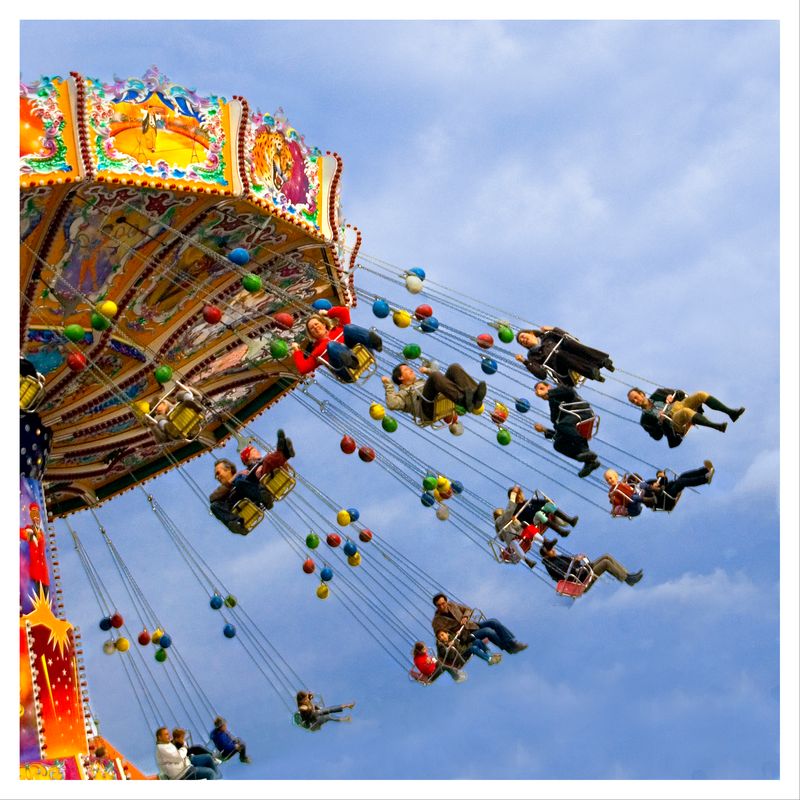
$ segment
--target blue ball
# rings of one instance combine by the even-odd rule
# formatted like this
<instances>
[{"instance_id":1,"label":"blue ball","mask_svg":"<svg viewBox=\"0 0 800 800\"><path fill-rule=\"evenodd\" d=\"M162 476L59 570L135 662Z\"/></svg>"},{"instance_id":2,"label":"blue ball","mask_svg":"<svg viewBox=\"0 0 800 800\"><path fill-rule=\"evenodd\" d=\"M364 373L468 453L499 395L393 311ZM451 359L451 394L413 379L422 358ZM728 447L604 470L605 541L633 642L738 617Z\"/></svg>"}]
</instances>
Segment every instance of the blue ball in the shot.
<instances>
[{"instance_id":1,"label":"blue ball","mask_svg":"<svg viewBox=\"0 0 800 800\"><path fill-rule=\"evenodd\" d=\"M236 248L229 253L228 257L230 261L239 266L245 266L250 260L250 253L244 248Z\"/></svg>"},{"instance_id":2,"label":"blue ball","mask_svg":"<svg viewBox=\"0 0 800 800\"><path fill-rule=\"evenodd\" d=\"M497 362L493 359L489 358L482 358L481 363L481 368L484 373L488 375L496 374L498 367Z\"/></svg>"},{"instance_id":3,"label":"blue ball","mask_svg":"<svg viewBox=\"0 0 800 800\"><path fill-rule=\"evenodd\" d=\"M521 413L527 413L530 409L530 402L526 399L521 398L516 400L515 405L517 411Z\"/></svg>"},{"instance_id":4,"label":"blue ball","mask_svg":"<svg viewBox=\"0 0 800 800\"><path fill-rule=\"evenodd\" d=\"M329 310L332 308L332 304L329 300L322 298L316 300L312 303L312 307L317 310Z\"/></svg>"},{"instance_id":5,"label":"blue ball","mask_svg":"<svg viewBox=\"0 0 800 800\"><path fill-rule=\"evenodd\" d=\"M107 631L111 629L112 625L110 617L103 617L99 623L100 630Z\"/></svg>"},{"instance_id":6,"label":"blue ball","mask_svg":"<svg viewBox=\"0 0 800 800\"><path fill-rule=\"evenodd\" d=\"M424 269L417 267L408 270L409 273L417 276L419 279L424 281L426 276Z\"/></svg>"},{"instance_id":7,"label":"blue ball","mask_svg":"<svg viewBox=\"0 0 800 800\"><path fill-rule=\"evenodd\" d=\"M382 299L377 299L373 304L372 309L375 316L379 318L385 318L389 315L390 311L390 307L386 301Z\"/></svg>"},{"instance_id":8,"label":"blue ball","mask_svg":"<svg viewBox=\"0 0 800 800\"><path fill-rule=\"evenodd\" d=\"M350 516L351 521L356 521L359 519L360 515L359 511L355 508L348 508L347 511Z\"/></svg>"},{"instance_id":9,"label":"blue ball","mask_svg":"<svg viewBox=\"0 0 800 800\"><path fill-rule=\"evenodd\" d=\"M166 649L170 647L172 643L171 635L164 633L159 640L158 644L162 649Z\"/></svg>"},{"instance_id":10,"label":"blue ball","mask_svg":"<svg viewBox=\"0 0 800 800\"><path fill-rule=\"evenodd\" d=\"M439 326L438 318L437 320L433 315L422 320L420 324L420 330L425 333L435 332Z\"/></svg>"},{"instance_id":11,"label":"blue ball","mask_svg":"<svg viewBox=\"0 0 800 800\"><path fill-rule=\"evenodd\" d=\"M234 625L227 623L223 629L223 633L226 638L234 638L236 634L236 629Z\"/></svg>"},{"instance_id":12,"label":"blue ball","mask_svg":"<svg viewBox=\"0 0 800 800\"><path fill-rule=\"evenodd\" d=\"M351 556L355 554L358 549L356 544L351 540L347 540L343 547L343 551L346 556Z\"/></svg>"},{"instance_id":13,"label":"blue ball","mask_svg":"<svg viewBox=\"0 0 800 800\"><path fill-rule=\"evenodd\" d=\"M429 492L424 492L421 496L421 501L424 506L428 507L432 507L435 503L435 498L433 494Z\"/></svg>"},{"instance_id":14,"label":"blue ball","mask_svg":"<svg viewBox=\"0 0 800 800\"><path fill-rule=\"evenodd\" d=\"M322 581L327 582L332 580L333 574L333 570L329 567L324 567L320 572L320 577Z\"/></svg>"},{"instance_id":15,"label":"blue ball","mask_svg":"<svg viewBox=\"0 0 800 800\"><path fill-rule=\"evenodd\" d=\"M451 482L451 488L455 496L456 495L460 495L464 490L464 485L459 481L455 480Z\"/></svg>"},{"instance_id":16,"label":"blue ball","mask_svg":"<svg viewBox=\"0 0 800 800\"><path fill-rule=\"evenodd\" d=\"M209 603L211 608L215 610L219 610L223 604L223 598L216 594L211 597Z\"/></svg>"}]
</instances>

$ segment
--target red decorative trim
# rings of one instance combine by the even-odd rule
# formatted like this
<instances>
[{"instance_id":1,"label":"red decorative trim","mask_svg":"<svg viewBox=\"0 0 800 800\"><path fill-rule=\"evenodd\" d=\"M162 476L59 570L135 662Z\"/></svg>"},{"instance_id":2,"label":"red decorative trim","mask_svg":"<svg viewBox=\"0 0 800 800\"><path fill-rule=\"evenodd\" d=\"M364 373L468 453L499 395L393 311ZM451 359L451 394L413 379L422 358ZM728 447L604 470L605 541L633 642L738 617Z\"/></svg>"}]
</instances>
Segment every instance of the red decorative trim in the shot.
<instances>
[{"instance_id":1,"label":"red decorative trim","mask_svg":"<svg viewBox=\"0 0 800 800\"><path fill-rule=\"evenodd\" d=\"M86 180L95 180L96 172L89 145L91 132L89 128L86 112L86 91L84 78L77 72L71 71L70 76L76 81L77 107L76 130L78 134L78 144L80 157L84 167Z\"/></svg>"},{"instance_id":2,"label":"red decorative trim","mask_svg":"<svg viewBox=\"0 0 800 800\"><path fill-rule=\"evenodd\" d=\"M239 127L239 133L237 138L238 146L238 166L240 179L242 183L244 195L249 195L251 191L251 185L247 173L244 155L245 155L245 133L247 125L249 121L249 106L247 100L243 97L234 94L233 99L237 100L241 103L242 111Z\"/></svg>"}]
</instances>

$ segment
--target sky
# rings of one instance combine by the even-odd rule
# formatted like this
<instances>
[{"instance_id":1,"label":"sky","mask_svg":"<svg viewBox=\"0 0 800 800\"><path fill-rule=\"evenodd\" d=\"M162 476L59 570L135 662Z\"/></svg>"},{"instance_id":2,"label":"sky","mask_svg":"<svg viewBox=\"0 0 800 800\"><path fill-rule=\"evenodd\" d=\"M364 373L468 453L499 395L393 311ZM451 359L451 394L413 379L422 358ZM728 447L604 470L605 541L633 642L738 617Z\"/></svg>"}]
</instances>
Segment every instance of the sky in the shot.
<instances>
[{"instance_id":1,"label":"sky","mask_svg":"<svg viewBox=\"0 0 800 800\"><path fill-rule=\"evenodd\" d=\"M535 322L557 325L608 351L620 368L664 386L708 391L747 413L725 433L695 429L676 451L651 440L636 425L609 415L602 419L601 437L644 460L682 471L711 458L718 469L712 485L684 498L677 512L618 521L573 494L587 493L602 506L605 494L598 487L560 476L569 492L470 432L456 441L484 474L469 469L402 428L396 438L498 506L504 499L488 478L511 470L523 486L557 492L563 506L582 518L568 543L571 550L613 554L646 578L634 588L606 581L569 609L522 568L501 567L441 523L375 464L366 465L338 451L339 436L289 397L269 411L253 427L270 442L278 426L294 439L300 473L345 507L355 505L363 522L443 583L507 625L531 647L491 668L471 663L468 682L416 687L337 603L319 602L295 555L267 529L247 538L231 537L211 519L175 474L148 485L300 674L330 702L357 700L353 724L311 736L292 728L286 712L243 654L224 641L205 598L138 495L129 493L102 507L98 514L188 662L255 762L226 765L225 779L775 780L788 768L780 759L779 28L775 21L514 22L48 21L22 22L20 79L67 74L72 69L92 78L140 77L150 65L202 94L242 95L257 109L281 109L309 143L343 157L342 200L345 217L364 232L363 252L404 268L423 265L429 279ZM62 522L57 523L68 617L82 628L92 706L103 734L145 771L154 771L152 738L140 717L117 657L104 656L98 614ZM114 584L93 520L84 513L69 519ZM426 301L361 271L355 285L410 305ZM360 302L353 319L411 341L420 339L377 320ZM211 457L192 461L188 472L209 492L213 486ZM486 329L444 307L436 314L443 322L477 334ZM442 336L430 349L478 372L477 348L472 362L450 353ZM635 421L636 415L610 399L596 401ZM625 385L609 381L600 389L624 399ZM377 378L366 387L380 399Z\"/></svg>"}]
</instances>

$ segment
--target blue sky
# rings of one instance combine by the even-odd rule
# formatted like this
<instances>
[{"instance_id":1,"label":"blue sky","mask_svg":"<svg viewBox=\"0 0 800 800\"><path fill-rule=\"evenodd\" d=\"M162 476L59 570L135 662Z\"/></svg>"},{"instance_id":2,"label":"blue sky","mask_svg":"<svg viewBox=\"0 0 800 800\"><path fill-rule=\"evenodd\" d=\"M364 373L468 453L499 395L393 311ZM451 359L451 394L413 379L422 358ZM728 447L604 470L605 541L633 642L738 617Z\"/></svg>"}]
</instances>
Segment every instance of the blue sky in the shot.
<instances>
[{"instance_id":1,"label":"blue sky","mask_svg":"<svg viewBox=\"0 0 800 800\"><path fill-rule=\"evenodd\" d=\"M612 415L603 419L602 437L643 458L681 471L711 457L718 469L713 485L685 498L675 514L616 521L561 489L559 500L582 520L567 544L596 556L607 551L646 576L636 589L605 583L569 610L554 603L551 592L520 569L503 568L454 534L384 473L340 454L337 436L287 398L255 424L264 439L282 425L296 441L296 468L344 506L358 505L364 522L464 598L506 622L531 648L491 669L472 664L466 685L442 681L427 691L413 685L336 603L319 603L292 553L267 531L239 540L214 524L176 476L159 479L152 492L179 515L188 534L303 677L329 700L358 700L354 724L309 737L293 729L267 685L220 635L204 597L134 492L100 509L99 515L206 690L253 752L254 765L226 769L226 778L775 779L779 774L779 356L779 136L778 25L773 22L40 22L22 23L20 72L23 82L72 70L103 79L141 75L153 63L173 80L205 93L240 94L263 112L281 107L309 144L340 152L345 162L342 193L345 215L364 232L364 252L401 266L423 265L432 279L539 323L556 324L611 353L617 366L665 385L710 392L748 412L726 435L696 429L676 451ZM102 732L142 768L152 771L152 746L119 665L102 654L96 608L66 538L61 539L67 614L83 630L91 698ZM469 433L457 441L488 470L515 471L526 487L553 485L494 449L484 452ZM413 304L424 301L360 272L356 285ZM72 519L85 544L103 564L102 543L85 514ZM461 478L493 504L503 499L480 474ZM204 487L212 488L210 457L193 462L190 471ZM477 335L485 328L440 309L438 318ZM431 349L476 371L439 336ZM459 466L424 444L422 455L449 470ZM604 504L604 494L572 479L568 485ZM355 320L371 326L376 320L362 302ZM400 429L397 441L419 450L419 440ZM602 389L624 398L624 386L609 382Z\"/></svg>"}]
</instances>

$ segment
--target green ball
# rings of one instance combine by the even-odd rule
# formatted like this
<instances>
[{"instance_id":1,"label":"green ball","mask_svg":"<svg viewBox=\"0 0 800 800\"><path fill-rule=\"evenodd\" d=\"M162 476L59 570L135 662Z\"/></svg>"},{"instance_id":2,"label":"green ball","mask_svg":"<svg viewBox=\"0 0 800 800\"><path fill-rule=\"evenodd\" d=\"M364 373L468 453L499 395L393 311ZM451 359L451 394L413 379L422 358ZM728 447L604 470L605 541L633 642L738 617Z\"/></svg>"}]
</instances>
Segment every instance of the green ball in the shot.
<instances>
[{"instance_id":1,"label":"green ball","mask_svg":"<svg viewBox=\"0 0 800 800\"><path fill-rule=\"evenodd\" d=\"M426 476L423 480L423 488L427 491L433 491L436 487L438 481L436 477L432 476Z\"/></svg>"},{"instance_id":2,"label":"green ball","mask_svg":"<svg viewBox=\"0 0 800 800\"><path fill-rule=\"evenodd\" d=\"M173 373L172 368L166 365L162 365L157 367L155 371L155 378L159 384L163 384L167 382L171 379Z\"/></svg>"},{"instance_id":3,"label":"green ball","mask_svg":"<svg viewBox=\"0 0 800 800\"><path fill-rule=\"evenodd\" d=\"M514 339L514 334L512 328L505 326L503 326L498 329L498 338L504 343L511 343Z\"/></svg>"},{"instance_id":4,"label":"green ball","mask_svg":"<svg viewBox=\"0 0 800 800\"><path fill-rule=\"evenodd\" d=\"M271 355L274 359L279 360L286 358L288 351L288 344L282 339L274 339L270 344L270 351Z\"/></svg>"},{"instance_id":5,"label":"green ball","mask_svg":"<svg viewBox=\"0 0 800 800\"><path fill-rule=\"evenodd\" d=\"M237 599L232 595L228 595L224 601L224 605L229 608L234 608L237 604Z\"/></svg>"},{"instance_id":6,"label":"green ball","mask_svg":"<svg viewBox=\"0 0 800 800\"><path fill-rule=\"evenodd\" d=\"M154 656L156 661L162 663L167 659L167 651L161 648L156 651Z\"/></svg>"},{"instance_id":7,"label":"green ball","mask_svg":"<svg viewBox=\"0 0 800 800\"><path fill-rule=\"evenodd\" d=\"M511 435L507 429L501 428L497 434L497 439L498 443L504 446L509 444L511 441Z\"/></svg>"},{"instance_id":8,"label":"green ball","mask_svg":"<svg viewBox=\"0 0 800 800\"><path fill-rule=\"evenodd\" d=\"M316 549L320 542L319 536L314 533L309 533L306 538L306 544L308 548L312 549Z\"/></svg>"},{"instance_id":9,"label":"green ball","mask_svg":"<svg viewBox=\"0 0 800 800\"><path fill-rule=\"evenodd\" d=\"M384 416L382 422L382 426L385 431L391 433L395 432L397 430L398 426L397 420L395 418L388 416Z\"/></svg>"},{"instance_id":10,"label":"green ball","mask_svg":"<svg viewBox=\"0 0 800 800\"><path fill-rule=\"evenodd\" d=\"M455 413L459 416L465 416L467 412L465 408L459 405L455 405Z\"/></svg>"},{"instance_id":11,"label":"green ball","mask_svg":"<svg viewBox=\"0 0 800 800\"><path fill-rule=\"evenodd\" d=\"M415 359L420 357L421 353L421 348L418 344L414 343L410 343L405 346L403 350L403 354L406 359Z\"/></svg>"},{"instance_id":12,"label":"green ball","mask_svg":"<svg viewBox=\"0 0 800 800\"><path fill-rule=\"evenodd\" d=\"M78 343L83 341L85 334L85 330L81 325L73 323L65 327L63 332L66 338L74 343Z\"/></svg>"},{"instance_id":13,"label":"green ball","mask_svg":"<svg viewBox=\"0 0 800 800\"><path fill-rule=\"evenodd\" d=\"M242 285L248 292L253 293L258 292L262 286L262 281L260 277L252 273L250 273L242 277Z\"/></svg>"},{"instance_id":14,"label":"green ball","mask_svg":"<svg viewBox=\"0 0 800 800\"><path fill-rule=\"evenodd\" d=\"M95 330L102 331L107 330L111 325L111 321L103 315L96 312L92 312L91 317L91 325Z\"/></svg>"}]
</instances>

